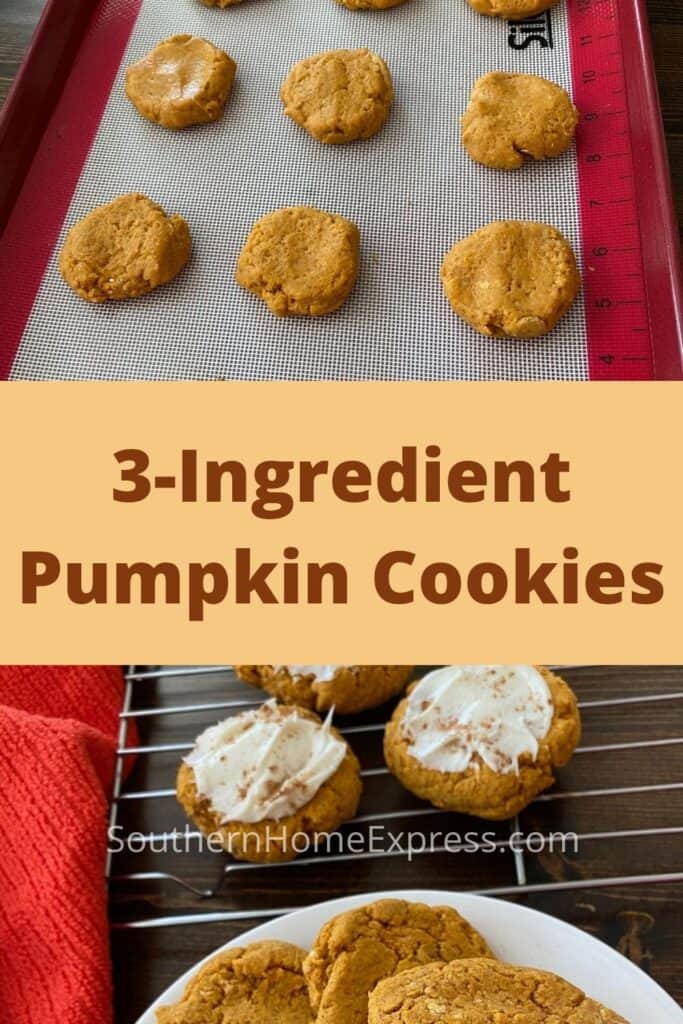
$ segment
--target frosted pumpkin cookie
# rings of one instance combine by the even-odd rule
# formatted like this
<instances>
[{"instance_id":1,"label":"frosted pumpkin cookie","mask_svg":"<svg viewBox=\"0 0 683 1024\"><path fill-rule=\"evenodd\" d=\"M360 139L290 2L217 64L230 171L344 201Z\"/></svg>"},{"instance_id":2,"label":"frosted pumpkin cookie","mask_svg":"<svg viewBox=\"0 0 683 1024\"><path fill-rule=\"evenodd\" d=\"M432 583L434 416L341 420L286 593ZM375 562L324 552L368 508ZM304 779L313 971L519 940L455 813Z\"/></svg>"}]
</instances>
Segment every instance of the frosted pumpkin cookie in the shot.
<instances>
[{"instance_id":1,"label":"frosted pumpkin cookie","mask_svg":"<svg viewBox=\"0 0 683 1024\"><path fill-rule=\"evenodd\" d=\"M228 1021L238 1024L243 1021L249 1024L271 1024L276 1021L286 1024L313 1024L307 990L302 971L304 951L289 943L278 941L264 941L251 944L245 948L231 948L215 956L190 979L180 1000L173 1005L157 1009L157 1024L223 1024Z\"/></svg>"},{"instance_id":2,"label":"frosted pumpkin cookie","mask_svg":"<svg viewBox=\"0 0 683 1024\"><path fill-rule=\"evenodd\" d=\"M471 6L481 14L515 20L520 20L537 15L557 5L558 0L468 0Z\"/></svg>"},{"instance_id":3,"label":"frosted pumpkin cookie","mask_svg":"<svg viewBox=\"0 0 683 1024\"><path fill-rule=\"evenodd\" d=\"M345 218L313 208L300 206L281 209L266 215L254 225L240 254L235 279L243 287L260 297L276 316L307 315L317 316L331 312L341 306L353 288L358 273L360 240L357 227Z\"/></svg>"},{"instance_id":4,"label":"frosted pumpkin cookie","mask_svg":"<svg viewBox=\"0 0 683 1024\"><path fill-rule=\"evenodd\" d=\"M378 132L387 119L393 98L393 87L390 73L385 63L380 57L366 49L329 51L306 58L293 67L281 88L281 97L285 114L305 129L317 140L330 144L339 144L368 138Z\"/></svg>"},{"instance_id":5,"label":"frosted pumpkin cookie","mask_svg":"<svg viewBox=\"0 0 683 1024\"><path fill-rule=\"evenodd\" d=\"M455 960L461 957L482 957L490 954L486 943L473 927L452 908L387 899L341 914L324 925L303 967L317 1024L367 1024L368 995L381 979L435 960Z\"/></svg>"},{"instance_id":6,"label":"frosted pumpkin cookie","mask_svg":"<svg viewBox=\"0 0 683 1024\"><path fill-rule=\"evenodd\" d=\"M206 835L215 836L235 858L259 863L287 861L315 846L316 841L355 814L361 794L360 765L350 748L328 720L323 723L315 714L303 709L279 706L273 701L253 710L231 717L203 732L179 769L176 796L188 815Z\"/></svg>"},{"instance_id":7,"label":"frosted pumpkin cookie","mask_svg":"<svg viewBox=\"0 0 683 1024\"><path fill-rule=\"evenodd\" d=\"M514 816L554 782L553 770L567 763L580 739L580 719L575 696L567 684L549 670L528 665L453 665L434 670L411 687L408 696L399 704L385 732L384 751L388 768L410 792L440 808L496 821Z\"/></svg>"},{"instance_id":8,"label":"frosted pumpkin cookie","mask_svg":"<svg viewBox=\"0 0 683 1024\"><path fill-rule=\"evenodd\" d=\"M140 193L120 196L108 204L97 207L71 228L64 243L59 262L61 273L68 285L80 296L90 302L129 298L142 295L167 282L177 275L190 257L191 239L186 221L177 214L167 215L160 206Z\"/></svg>"},{"instance_id":9,"label":"frosted pumpkin cookie","mask_svg":"<svg viewBox=\"0 0 683 1024\"><path fill-rule=\"evenodd\" d=\"M148 120L170 129L179 129L192 125L215 121L221 116L232 89L237 65L230 57L207 40L189 35L177 35L160 42L142 59L128 68L126 75L126 94L141 115Z\"/></svg>"},{"instance_id":10,"label":"frosted pumpkin cookie","mask_svg":"<svg viewBox=\"0 0 683 1024\"><path fill-rule=\"evenodd\" d=\"M455 244L444 259L441 270L443 289L453 310L482 334L495 337L532 338L549 333L569 308L579 292L581 281L572 247L559 231L549 225L524 221L502 221L490 224Z\"/></svg>"},{"instance_id":11,"label":"frosted pumpkin cookie","mask_svg":"<svg viewBox=\"0 0 683 1024\"><path fill-rule=\"evenodd\" d=\"M235 670L239 678L251 685L259 687L286 704L294 704L324 713L334 707L338 714L352 714L379 706L401 692L412 672L412 666L346 666L324 665L274 665L248 666L236 665Z\"/></svg>"},{"instance_id":12,"label":"frosted pumpkin cookie","mask_svg":"<svg viewBox=\"0 0 683 1024\"><path fill-rule=\"evenodd\" d=\"M587 997L582 991L556 975L535 969L511 966L491 959L467 959L445 964L433 963L382 981L370 996L369 1024L508 1024L629 1024L622 1017Z\"/></svg>"},{"instance_id":13,"label":"frosted pumpkin cookie","mask_svg":"<svg viewBox=\"0 0 683 1024\"><path fill-rule=\"evenodd\" d=\"M475 83L467 110L462 121L462 137L465 148L473 159L489 167L507 170L522 167L527 156L539 160L560 155L570 147L580 117L567 92L556 84L534 75L512 74L493 72L482 77Z\"/></svg>"}]
</instances>

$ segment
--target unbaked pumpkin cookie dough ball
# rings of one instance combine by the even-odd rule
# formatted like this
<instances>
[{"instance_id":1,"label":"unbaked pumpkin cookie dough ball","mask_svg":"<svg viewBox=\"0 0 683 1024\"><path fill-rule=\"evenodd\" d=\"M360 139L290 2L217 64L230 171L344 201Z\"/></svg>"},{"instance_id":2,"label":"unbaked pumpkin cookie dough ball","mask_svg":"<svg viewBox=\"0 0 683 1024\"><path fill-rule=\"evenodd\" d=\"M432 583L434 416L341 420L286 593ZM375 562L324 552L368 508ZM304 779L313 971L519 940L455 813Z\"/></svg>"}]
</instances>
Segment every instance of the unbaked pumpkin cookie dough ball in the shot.
<instances>
[{"instance_id":1,"label":"unbaked pumpkin cookie dough ball","mask_svg":"<svg viewBox=\"0 0 683 1024\"><path fill-rule=\"evenodd\" d=\"M67 236L59 260L60 270L66 282L81 298L94 303L140 296L169 281L178 274L189 258L191 247L190 233L186 221L177 214L167 215L162 207L143 195L135 193L118 197L110 203L97 207L72 227Z\"/></svg>"},{"instance_id":2,"label":"unbaked pumpkin cookie dough ball","mask_svg":"<svg viewBox=\"0 0 683 1024\"><path fill-rule=\"evenodd\" d=\"M468 0L471 6L480 13L488 16L499 17L512 20L520 20L537 15L557 5L560 0Z\"/></svg>"},{"instance_id":3,"label":"unbaked pumpkin cookie dough ball","mask_svg":"<svg viewBox=\"0 0 683 1024\"><path fill-rule=\"evenodd\" d=\"M483 335L495 337L532 338L547 334L568 310L579 292L581 281L572 247L559 231L546 224L522 221L503 221L490 224L455 244L444 259L441 270L443 288L453 310Z\"/></svg>"},{"instance_id":4,"label":"unbaked pumpkin cookie dough ball","mask_svg":"<svg viewBox=\"0 0 683 1024\"><path fill-rule=\"evenodd\" d=\"M470 156L477 162L496 169L509 170L522 167L526 157L541 160L562 154L571 146L579 119L579 114L567 92L555 83L534 75L493 72L482 77L475 83L467 110L462 121L462 141Z\"/></svg>"},{"instance_id":5,"label":"unbaked pumpkin cookie dough ball","mask_svg":"<svg viewBox=\"0 0 683 1024\"><path fill-rule=\"evenodd\" d=\"M378 132L387 119L393 99L393 87L390 73L383 59L367 49L330 51L306 58L293 67L281 88L284 113L320 141L329 144L341 144L368 138Z\"/></svg>"},{"instance_id":6,"label":"unbaked pumpkin cookie dough ball","mask_svg":"<svg viewBox=\"0 0 683 1024\"><path fill-rule=\"evenodd\" d=\"M357 226L340 216L309 207L301 206L280 209L266 215L253 226L239 258L235 279L240 285L260 297L276 316L321 315L329 313L341 306L352 290L358 274L360 242Z\"/></svg>"},{"instance_id":7,"label":"unbaked pumpkin cookie dough ball","mask_svg":"<svg viewBox=\"0 0 683 1024\"><path fill-rule=\"evenodd\" d=\"M232 89L236 68L235 61L207 40L189 35L176 35L161 42L139 61L128 68L126 75L126 94L141 115L146 119L169 129L180 129L192 125L215 121L220 118Z\"/></svg>"},{"instance_id":8,"label":"unbaked pumpkin cookie dough ball","mask_svg":"<svg viewBox=\"0 0 683 1024\"><path fill-rule=\"evenodd\" d=\"M349 666L327 665L260 665L256 666L236 665L235 670L240 679L263 690L284 703L298 705L322 713L334 708L338 714L355 714L384 704L402 691L413 670L412 666Z\"/></svg>"},{"instance_id":9,"label":"unbaked pumpkin cookie dough ball","mask_svg":"<svg viewBox=\"0 0 683 1024\"><path fill-rule=\"evenodd\" d=\"M442 809L476 816L490 820L502 820L514 816L554 782L554 768L566 765L580 740L581 726L576 698L569 686L549 669L527 665L451 665L430 672L411 687L406 698L399 704L385 730L384 751L388 768L410 792Z\"/></svg>"},{"instance_id":10,"label":"unbaked pumpkin cookie dough ball","mask_svg":"<svg viewBox=\"0 0 683 1024\"><path fill-rule=\"evenodd\" d=\"M355 814L362 791L359 762L346 741L332 726L329 718L323 723L313 712L297 707L283 707L272 700L258 708L233 716L202 732L178 771L177 797L184 810L204 834L214 837L237 859L258 863L290 861Z\"/></svg>"}]
</instances>

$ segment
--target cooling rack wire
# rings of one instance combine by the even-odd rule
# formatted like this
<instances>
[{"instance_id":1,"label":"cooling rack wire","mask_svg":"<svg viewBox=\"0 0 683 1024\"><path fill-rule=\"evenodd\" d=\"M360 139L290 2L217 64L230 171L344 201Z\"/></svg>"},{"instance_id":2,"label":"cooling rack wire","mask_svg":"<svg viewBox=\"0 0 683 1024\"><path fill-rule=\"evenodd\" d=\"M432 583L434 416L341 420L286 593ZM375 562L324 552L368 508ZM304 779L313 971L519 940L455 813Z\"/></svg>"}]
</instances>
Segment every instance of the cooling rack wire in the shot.
<instances>
[{"instance_id":1,"label":"cooling rack wire","mask_svg":"<svg viewBox=\"0 0 683 1024\"><path fill-rule=\"evenodd\" d=\"M264 697L256 690L238 683L230 666L130 667L126 670L124 701L121 711L110 829L119 833L122 807L132 801L171 801L176 788L134 788L123 782L125 757L149 758L162 754L182 755L191 749L197 732L219 719L262 704ZM117 853L108 855L107 876L111 885L132 886L138 883L157 883L180 887L205 906L223 890L227 879L255 870L279 873L298 867L317 864L323 857L326 864L347 861L408 857L405 848L382 850L370 850L316 853L279 865L250 864L226 858L219 883L214 888L197 886L173 870L117 871ZM496 897L596 888L683 882L683 871L630 874L608 877L589 877L533 883L527 881L527 861L530 845L517 817L509 822L509 836L495 839L497 848L509 849L514 872L510 884L469 890ZM273 918L301 908L297 906L168 913L113 922L114 929L148 928ZM599 788L555 789L536 798L535 804L655 795L683 789L683 780ZM131 722L143 728L150 722L178 714L202 724L188 726L186 741L170 743L130 744L129 737ZM683 694L676 691L579 701L584 721L595 709L667 703L679 713ZM195 704L161 700L166 685L173 684L172 697L177 695L187 679L187 693L200 677L225 677L226 699ZM579 844L593 840L619 842L633 839L683 835L683 825L667 825L663 827L609 829L576 833ZM585 757L610 752L651 751L683 745L681 734L660 738L579 746L575 756ZM429 806L359 814L348 826L368 826L404 820L425 824L434 816L445 813ZM379 722L342 726L341 731L353 744L353 736L372 733L381 739L386 715ZM174 832L149 832L137 836L138 847L153 847L173 839ZM362 777L387 776L390 784L398 786L385 767L363 767ZM412 856L428 856L453 850L431 845ZM555 670L590 668L595 666L549 666ZM191 840L200 838L197 830L184 833ZM467 852L478 852L477 843L471 843Z\"/></svg>"}]
</instances>

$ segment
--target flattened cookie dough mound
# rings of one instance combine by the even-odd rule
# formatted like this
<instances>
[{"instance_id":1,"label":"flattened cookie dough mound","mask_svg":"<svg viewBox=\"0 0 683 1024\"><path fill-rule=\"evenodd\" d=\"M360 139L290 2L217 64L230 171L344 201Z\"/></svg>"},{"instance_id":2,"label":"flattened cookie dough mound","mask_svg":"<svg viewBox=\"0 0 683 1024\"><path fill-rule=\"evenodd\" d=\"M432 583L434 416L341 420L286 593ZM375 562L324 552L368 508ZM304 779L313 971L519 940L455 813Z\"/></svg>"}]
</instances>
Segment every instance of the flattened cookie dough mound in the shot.
<instances>
[{"instance_id":1,"label":"flattened cookie dough mound","mask_svg":"<svg viewBox=\"0 0 683 1024\"><path fill-rule=\"evenodd\" d=\"M126 75L126 94L141 115L148 120L170 129L181 129L191 125L215 121L220 118L232 89L237 65L230 57L207 40L187 35L177 35L160 42L149 54L128 68Z\"/></svg>"},{"instance_id":2,"label":"flattened cookie dough mound","mask_svg":"<svg viewBox=\"0 0 683 1024\"><path fill-rule=\"evenodd\" d=\"M382 10L392 8L400 5L406 2L406 0L337 0L338 3L350 9L357 10Z\"/></svg>"},{"instance_id":3,"label":"flattened cookie dough mound","mask_svg":"<svg viewBox=\"0 0 683 1024\"><path fill-rule=\"evenodd\" d=\"M469 956L480 957L491 955L486 943L473 927L452 908L387 899L339 915L324 925L304 963L304 971L317 1024L366 1024L368 1011L368 995L381 979L435 960L447 961Z\"/></svg>"},{"instance_id":4,"label":"flattened cookie dough mound","mask_svg":"<svg viewBox=\"0 0 683 1024\"><path fill-rule=\"evenodd\" d=\"M565 153L572 143L579 118L578 112L566 91L554 83L534 75L512 74L494 72L480 78L474 86L468 108L462 120L462 136L465 149L474 160L489 167L506 170L520 168L528 157L540 160Z\"/></svg>"},{"instance_id":5,"label":"flattened cookie dough mound","mask_svg":"<svg viewBox=\"0 0 683 1024\"><path fill-rule=\"evenodd\" d=\"M489 959L467 959L446 964L432 963L381 982L370 996L369 1024L506 1024L513 1021L517 1024L629 1024L623 1018L590 999L578 988L556 975L535 969L511 966Z\"/></svg>"},{"instance_id":6,"label":"flattened cookie dough mound","mask_svg":"<svg viewBox=\"0 0 683 1024\"><path fill-rule=\"evenodd\" d=\"M341 306L352 290L358 274L360 241L357 227L345 218L313 208L300 206L281 209L268 214L255 224L239 257L235 279L240 285L260 297L276 316L308 315L315 316L331 312Z\"/></svg>"},{"instance_id":7,"label":"flattened cookie dough mound","mask_svg":"<svg viewBox=\"0 0 683 1024\"><path fill-rule=\"evenodd\" d=\"M387 119L393 98L393 87L390 73L385 63L380 57L366 49L329 51L306 58L294 66L282 86L280 95L287 115L319 141L330 144L340 144L368 138L378 132Z\"/></svg>"},{"instance_id":8,"label":"flattened cookie dough mound","mask_svg":"<svg viewBox=\"0 0 683 1024\"><path fill-rule=\"evenodd\" d=\"M541 13L557 5L558 0L468 0L471 6L481 14L513 20L521 20Z\"/></svg>"},{"instance_id":9,"label":"flattened cookie dough mound","mask_svg":"<svg viewBox=\"0 0 683 1024\"><path fill-rule=\"evenodd\" d=\"M579 741L581 728L576 699L568 685L546 668L520 665L466 665L445 667L429 673L411 687L407 696L398 706L385 731L384 752L388 768L410 792L440 808L492 820L503 820L514 816L554 782L554 769L567 763Z\"/></svg>"},{"instance_id":10,"label":"flattened cookie dough mound","mask_svg":"<svg viewBox=\"0 0 683 1024\"><path fill-rule=\"evenodd\" d=\"M271 701L259 708L227 719L202 733L180 767L177 782L177 798L188 815L206 835L214 836L237 859L261 863L288 861L308 851L325 835L356 814L361 792L360 765L352 750L327 719L324 723L312 712L294 707L282 707Z\"/></svg>"},{"instance_id":11,"label":"flattened cookie dough mound","mask_svg":"<svg viewBox=\"0 0 683 1024\"><path fill-rule=\"evenodd\" d=\"M353 714L381 705L402 691L412 672L412 666L345 666L323 665L274 665L248 666L236 665L235 669L238 676L247 683L259 687L286 704L294 704L324 713L334 707L338 714Z\"/></svg>"},{"instance_id":12,"label":"flattened cookie dough mound","mask_svg":"<svg viewBox=\"0 0 683 1024\"><path fill-rule=\"evenodd\" d=\"M302 971L304 951L288 943L277 941L262 941L243 948L231 948L217 955L191 978L179 1003L157 1009L157 1024L224 1024L228 1021L238 1024L243 1021L253 1024L272 1024L276 1021L286 1024L314 1024Z\"/></svg>"},{"instance_id":13,"label":"flattened cookie dough mound","mask_svg":"<svg viewBox=\"0 0 683 1024\"><path fill-rule=\"evenodd\" d=\"M454 245L445 258L441 270L443 288L453 310L483 335L495 337L532 338L547 334L568 310L580 290L581 281L572 247L559 231L546 224L522 221L502 221L490 224Z\"/></svg>"},{"instance_id":14,"label":"flattened cookie dough mound","mask_svg":"<svg viewBox=\"0 0 683 1024\"><path fill-rule=\"evenodd\" d=\"M85 300L96 303L116 299L125 299L145 294L175 277L188 260L191 249L190 233L186 221L177 214L167 215L160 206L140 193L120 196L108 204L97 207L71 228L66 238L59 260L61 273L68 285Z\"/></svg>"}]
</instances>

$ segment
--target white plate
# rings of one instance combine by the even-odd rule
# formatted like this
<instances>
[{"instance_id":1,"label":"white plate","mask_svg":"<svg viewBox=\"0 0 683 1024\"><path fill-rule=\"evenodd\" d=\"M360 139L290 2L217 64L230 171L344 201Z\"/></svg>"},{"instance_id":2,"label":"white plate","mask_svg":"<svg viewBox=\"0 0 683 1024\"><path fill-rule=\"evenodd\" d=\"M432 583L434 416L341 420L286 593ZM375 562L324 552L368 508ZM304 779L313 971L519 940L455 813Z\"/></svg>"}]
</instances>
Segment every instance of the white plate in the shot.
<instances>
[{"instance_id":1,"label":"white plate","mask_svg":"<svg viewBox=\"0 0 683 1024\"><path fill-rule=\"evenodd\" d=\"M474 895L424 890L409 890L368 894L329 901L300 910L248 931L219 949L224 949L266 939L284 940L309 949L323 924L338 913L384 898L398 898L435 905L442 904L454 907L484 936L496 956L505 961L552 971L574 983L595 999L619 1013L633 1024L682 1024L683 1011L655 982L629 961L606 945L580 930L557 919L513 903ZM207 957L175 982L139 1019L138 1024L155 1024L155 1008L178 1001L190 976L212 957Z\"/></svg>"}]
</instances>

